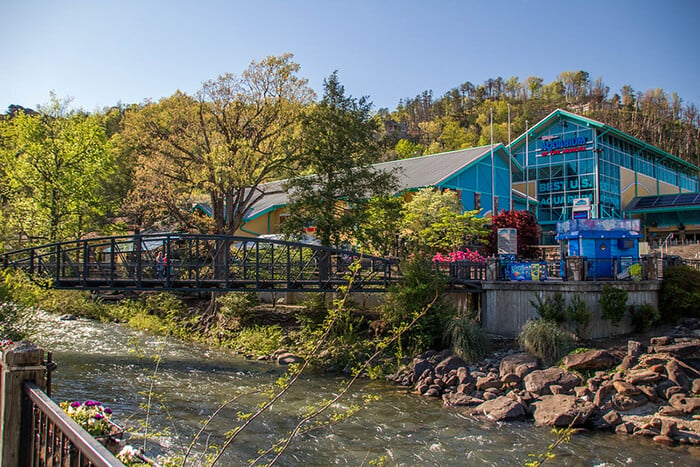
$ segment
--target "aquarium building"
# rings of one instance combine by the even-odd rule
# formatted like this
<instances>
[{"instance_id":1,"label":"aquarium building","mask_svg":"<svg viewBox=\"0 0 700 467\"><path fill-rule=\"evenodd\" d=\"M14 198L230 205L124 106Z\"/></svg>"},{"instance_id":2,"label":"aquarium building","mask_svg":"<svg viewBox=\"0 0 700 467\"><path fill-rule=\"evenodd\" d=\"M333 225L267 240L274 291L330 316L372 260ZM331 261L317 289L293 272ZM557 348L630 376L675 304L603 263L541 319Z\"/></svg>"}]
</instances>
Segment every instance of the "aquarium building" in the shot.
<instances>
[{"instance_id":1,"label":"aquarium building","mask_svg":"<svg viewBox=\"0 0 700 467\"><path fill-rule=\"evenodd\" d=\"M698 167L601 122L557 109L511 143L510 151L514 161L522 170L513 171L513 189L537 200L535 213L543 232L542 243L553 243L557 222L578 218L640 219L645 238L650 242L661 241L671 233L684 240L700 240L700 203Z\"/></svg>"}]
</instances>

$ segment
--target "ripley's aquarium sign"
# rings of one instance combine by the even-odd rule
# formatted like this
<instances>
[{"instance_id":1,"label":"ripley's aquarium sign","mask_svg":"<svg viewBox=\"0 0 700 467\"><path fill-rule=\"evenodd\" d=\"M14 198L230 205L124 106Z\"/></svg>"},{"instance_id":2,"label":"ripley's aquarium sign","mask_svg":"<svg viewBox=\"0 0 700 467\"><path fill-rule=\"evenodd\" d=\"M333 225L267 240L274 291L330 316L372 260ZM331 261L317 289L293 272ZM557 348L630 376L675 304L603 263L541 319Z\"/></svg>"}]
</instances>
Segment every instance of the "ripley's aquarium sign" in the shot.
<instances>
[{"instance_id":1,"label":"ripley's aquarium sign","mask_svg":"<svg viewBox=\"0 0 700 467\"><path fill-rule=\"evenodd\" d=\"M556 139L542 139L542 148L541 156L548 156L562 154L585 151L588 138L584 137L572 137L574 138Z\"/></svg>"}]
</instances>

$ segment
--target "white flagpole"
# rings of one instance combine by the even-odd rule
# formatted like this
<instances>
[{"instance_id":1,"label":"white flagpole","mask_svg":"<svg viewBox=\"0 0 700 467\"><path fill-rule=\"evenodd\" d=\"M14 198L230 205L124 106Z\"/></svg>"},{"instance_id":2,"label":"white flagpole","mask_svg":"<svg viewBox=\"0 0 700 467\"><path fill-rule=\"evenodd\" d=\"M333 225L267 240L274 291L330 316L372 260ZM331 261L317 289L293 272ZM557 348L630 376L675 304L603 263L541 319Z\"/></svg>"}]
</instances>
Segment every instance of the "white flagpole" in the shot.
<instances>
[{"instance_id":1,"label":"white flagpole","mask_svg":"<svg viewBox=\"0 0 700 467\"><path fill-rule=\"evenodd\" d=\"M510 105L508 102L508 162L509 184L509 211L513 211L512 190L512 161L511 146L510 148L511 142L511 120Z\"/></svg>"},{"instance_id":2,"label":"white flagpole","mask_svg":"<svg viewBox=\"0 0 700 467\"><path fill-rule=\"evenodd\" d=\"M496 203L495 172L495 166L493 144L493 110L491 107L490 112L490 117L491 151L491 178L492 216L493 217L497 215L496 210Z\"/></svg>"}]
</instances>

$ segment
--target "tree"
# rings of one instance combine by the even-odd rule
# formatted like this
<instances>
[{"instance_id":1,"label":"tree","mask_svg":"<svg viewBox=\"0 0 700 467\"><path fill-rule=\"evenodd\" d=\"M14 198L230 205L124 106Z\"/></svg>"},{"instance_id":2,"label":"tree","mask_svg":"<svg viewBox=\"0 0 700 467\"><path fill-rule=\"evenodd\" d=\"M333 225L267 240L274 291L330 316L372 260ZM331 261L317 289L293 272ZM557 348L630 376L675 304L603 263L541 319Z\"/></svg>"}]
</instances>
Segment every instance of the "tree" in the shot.
<instances>
[{"instance_id":1,"label":"tree","mask_svg":"<svg viewBox=\"0 0 700 467\"><path fill-rule=\"evenodd\" d=\"M422 155L423 148L420 144L411 142L411 141L404 139L400 139L397 143L394 149L400 159L404 159Z\"/></svg>"},{"instance_id":2,"label":"tree","mask_svg":"<svg viewBox=\"0 0 700 467\"><path fill-rule=\"evenodd\" d=\"M324 82L324 95L320 103L310 107L303 120L301 140L300 163L314 175L291 178L286 185L289 192L288 217L282 227L286 233L301 233L306 225L316 226L318 237L324 246L337 245L353 236L359 224L364 221L366 213L366 200L373 196L385 195L393 191L396 184L394 174L376 169L370 165L381 157L383 150L377 137L378 123L370 114L371 105L365 97L358 99L346 95L335 71Z\"/></svg>"},{"instance_id":3,"label":"tree","mask_svg":"<svg viewBox=\"0 0 700 467\"><path fill-rule=\"evenodd\" d=\"M443 191L429 188L418 191L405 206L402 224L402 234L410 249L414 251L426 250L447 252L455 250L465 245L479 243L489 232L485 227L487 219L475 217L479 211L469 211L462 213L461 202L453 191Z\"/></svg>"},{"instance_id":4,"label":"tree","mask_svg":"<svg viewBox=\"0 0 700 467\"><path fill-rule=\"evenodd\" d=\"M156 104L150 104L139 110L126 112L125 138L141 152L136 175L137 183L131 194L133 213L143 221L154 222L153 214L167 216L191 229L206 229L218 234L232 235L243 225L245 213L264 195L258 185L280 175L285 165L291 163L296 153L292 138L297 130L303 106L311 102L312 94L306 80L296 76L300 66L293 62L291 54L268 57L259 62L252 62L240 77L230 74L221 75L216 80L208 81L194 97L178 92ZM191 214L191 205L198 195L207 197L213 212L212 218L205 226Z\"/></svg>"},{"instance_id":5,"label":"tree","mask_svg":"<svg viewBox=\"0 0 700 467\"><path fill-rule=\"evenodd\" d=\"M530 211L502 211L497 215L491 218L491 229L487 246L487 252L492 255L497 253L497 232L499 228L513 228L517 229L517 252L519 256L526 258L535 258L539 252L536 247L539 243L540 230L535 215Z\"/></svg>"},{"instance_id":6,"label":"tree","mask_svg":"<svg viewBox=\"0 0 700 467\"><path fill-rule=\"evenodd\" d=\"M368 202L366 208L366 215L364 221L358 226L357 239L362 246L362 250L374 254L382 256L394 255L398 255L398 241L402 217L403 201L401 197L388 196L372 197Z\"/></svg>"},{"instance_id":7,"label":"tree","mask_svg":"<svg viewBox=\"0 0 700 467\"><path fill-rule=\"evenodd\" d=\"M71 238L76 238L96 227L98 221L109 206L105 185L113 173L111 149L101 125L96 118L68 111L69 99L60 100L52 92L50 102L36 113L29 114L19 111L11 118L2 122L3 145L1 153L3 169L7 220L15 232L25 236L51 242Z\"/></svg>"}]
</instances>

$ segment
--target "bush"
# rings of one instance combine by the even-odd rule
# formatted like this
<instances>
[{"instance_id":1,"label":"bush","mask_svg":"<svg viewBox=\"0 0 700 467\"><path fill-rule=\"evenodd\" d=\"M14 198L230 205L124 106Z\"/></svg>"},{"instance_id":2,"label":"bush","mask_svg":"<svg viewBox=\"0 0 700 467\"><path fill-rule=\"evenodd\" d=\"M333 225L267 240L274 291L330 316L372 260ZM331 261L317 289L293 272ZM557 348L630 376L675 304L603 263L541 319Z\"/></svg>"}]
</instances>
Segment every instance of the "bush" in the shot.
<instances>
[{"instance_id":1,"label":"bush","mask_svg":"<svg viewBox=\"0 0 700 467\"><path fill-rule=\"evenodd\" d=\"M651 329L660 319L660 313L652 304L645 304L632 306L629 309L631 317L631 321L636 331L641 332L645 332Z\"/></svg>"},{"instance_id":2,"label":"bush","mask_svg":"<svg viewBox=\"0 0 700 467\"><path fill-rule=\"evenodd\" d=\"M543 300L541 294L536 295L536 300L530 300L531 305L535 308L541 319L554 322L561 325L567 318L565 306L565 300L563 296L559 291L551 295L546 295Z\"/></svg>"},{"instance_id":3,"label":"bush","mask_svg":"<svg viewBox=\"0 0 700 467\"><path fill-rule=\"evenodd\" d=\"M562 329L553 322L540 319L538 320L530 320L525 324L518 337L518 341L521 347L528 353L540 359L546 364L550 364L555 362L567 354L575 347L575 342L571 334Z\"/></svg>"},{"instance_id":4,"label":"bush","mask_svg":"<svg viewBox=\"0 0 700 467\"><path fill-rule=\"evenodd\" d=\"M700 271L687 266L676 266L665 269L664 274L660 297L661 320L665 322L673 321L681 317L700 317Z\"/></svg>"},{"instance_id":5,"label":"bush","mask_svg":"<svg viewBox=\"0 0 700 467\"><path fill-rule=\"evenodd\" d=\"M434 269L431 261L417 255L401 267L404 273L403 280L397 285L390 288L385 305L380 309L382 319L387 325L388 329L395 329L412 321L416 315L420 313L438 296L428 313L420 318L415 325L404 334L400 343L403 348L415 354L435 348L441 344L443 331L447 322L454 314L454 310L443 298L443 293L445 289L445 279Z\"/></svg>"},{"instance_id":6,"label":"bush","mask_svg":"<svg viewBox=\"0 0 700 467\"><path fill-rule=\"evenodd\" d=\"M296 312L296 318L302 325L312 327L316 326L322 323L328 314L328 308L326 302L326 293L313 293L307 295L305 298L300 304L303 308Z\"/></svg>"},{"instance_id":7,"label":"bush","mask_svg":"<svg viewBox=\"0 0 700 467\"><path fill-rule=\"evenodd\" d=\"M253 353L259 355L268 355L281 348L283 340L283 335L282 328L276 324L271 326L256 326L243 329L240 331L235 339L236 350L243 352Z\"/></svg>"},{"instance_id":8,"label":"bush","mask_svg":"<svg viewBox=\"0 0 700 467\"><path fill-rule=\"evenodd\" d=\"M566 313L568 320L572 322L575 328L577 337L581 338L586 336L590 329L590 323L592 318L592 314L586 307L584 300L579 296L574 296L567 306Z\"/></svg>"},{"instance_id":9,"label":"bush","mask_svg":"<svg viewBox=\"0 0 700 467\"><path fill-rule=\"evenodd\" d=\"M491 344L490 340L480 325L474 320L467 317L462 317L450 320L447 325L445 330L444 339L445 344L458 356L467 362L474 362L478 361L491 350Z\"/></svg>"},{"instance_id":10,"label":"bush","mask_svg":"<svg viewBox=\"0 0 700 467\"><path fill-rule=\"evenodd\" d=\"M620 323L627 309L628 292L614 287L610 285L606 284L603 288L599 302L601 309L601 314L602 318L609 320L612 324L616 325Z\"/></svg>"},{"instance_id":11,"label":"bush","mask_svg":"<svg viewBox=\"0 0 700 467\"><path fill-rule=\"evenodd\" d=\"M18 341L28 337L31 333L31 310L21 305L10 302L2 302L0 305L0 340L8 339L12 341Z\"/></svg>"},{"instance_id":12,"label":"bush","mask_svg":"<svg viewBox=\"0 0 700 467\"><path fill-rule=\"evenodd\" d=\"M253 308L259 305L259 300L256 294L251 292L231 292L222 295L216 299L218 307L219 318L223 327L229 329L235 329L249 325L252 321L255 314Z\"/></svg>"}]
</instances>

